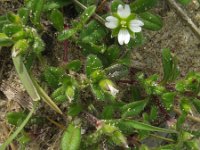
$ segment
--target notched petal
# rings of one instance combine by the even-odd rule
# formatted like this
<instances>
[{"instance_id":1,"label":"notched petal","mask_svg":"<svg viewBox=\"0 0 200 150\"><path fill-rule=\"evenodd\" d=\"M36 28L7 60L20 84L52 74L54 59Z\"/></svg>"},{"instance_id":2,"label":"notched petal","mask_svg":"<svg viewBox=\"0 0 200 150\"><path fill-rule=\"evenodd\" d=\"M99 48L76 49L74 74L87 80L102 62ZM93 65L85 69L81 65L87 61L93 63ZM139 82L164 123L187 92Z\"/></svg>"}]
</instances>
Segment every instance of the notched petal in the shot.
<instances>
[{"instance_id":1,"label":"notched petal","mask_svg":"<svg viewBox=\"0 0 200 150\"><path fill-rule=\"evenodd\" d=\"M130 6L126 4L125 6L124 4L124 6L120 4L118 7L117 13L121 18L125 18L129 17L131 13Z\"/></svg>"}]
</instances>

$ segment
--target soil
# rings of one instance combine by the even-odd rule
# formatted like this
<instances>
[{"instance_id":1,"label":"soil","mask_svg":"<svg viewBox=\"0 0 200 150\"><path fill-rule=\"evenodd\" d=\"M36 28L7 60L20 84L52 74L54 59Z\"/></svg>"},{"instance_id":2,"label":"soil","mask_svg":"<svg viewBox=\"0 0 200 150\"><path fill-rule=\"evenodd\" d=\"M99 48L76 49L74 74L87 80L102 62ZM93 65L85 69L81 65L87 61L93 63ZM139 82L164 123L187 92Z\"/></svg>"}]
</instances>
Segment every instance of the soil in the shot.
<instances>
[{"instance_id":1,"label":"soil","mask_svg":"<svg viewBox=\"0 0 200 150\"><path fill-rule=\"evenodd\" d=\"M200 71L200 39L195 35L191 29L173 9L163 0L155 10L154 8L154 12L158 13L162 18L164 22L164 27L159 31L150 31L144 30L144 35L146 38L146 42L144 46L133 49L132 58L132 66L136 68L140 68L148 74L150 75L156 73L162 74L161 51L164 48L170 48L178 58L179 62L179 66L182 74L184 75L190 71ZM5 48L0 49L0 145L4 141L11 131L12 127L7 124L5 120L6 113L10 111L18 111L21 109L26 108L30 106L30 102L25 100L26 94L21 86L19 81L13 68L13 64L10 60L10 54L9 49ZM43 149L52 149L56 149L58 141L54 139L59 139L61 132L54 132L58 134L49 136L50 125L43 129L43 131L40 130L43 134L35 139L29 149L42 149L36 146L43 142ZM197 0L193 0L189 5L183 8L188 15L189 15L196 25L200 28L200 5ZM0 16L9 10L16 12L17 8L22 5L22 1L10 0L0 0ZM62 48L59 43L53 41L55 55L53 56L47 52L51 50L48 50L45 54L49 60L54 60L57 64L61 63L63 52L57 50ZM20 102L20 97L23 99ZM51 144L53 140L55 143ZM77 58L81 58L78 55ZM51 127L55 129L55 126ZM51 148L47 147L51 145ZM36 142L41 141L38 143Z\"/></svg>"}]
</instances>

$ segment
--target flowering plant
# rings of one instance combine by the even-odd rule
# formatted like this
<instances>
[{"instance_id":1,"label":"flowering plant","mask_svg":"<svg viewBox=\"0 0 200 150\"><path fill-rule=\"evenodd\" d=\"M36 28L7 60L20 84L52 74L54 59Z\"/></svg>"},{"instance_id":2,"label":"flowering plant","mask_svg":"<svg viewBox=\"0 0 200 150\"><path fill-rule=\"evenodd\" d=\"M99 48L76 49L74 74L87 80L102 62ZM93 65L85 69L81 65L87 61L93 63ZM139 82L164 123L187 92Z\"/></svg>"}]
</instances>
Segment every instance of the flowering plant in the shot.
<instances>
[{"instance_id":1,"label":"flowering plant","mask_svg":"<svg viewBox=\"0 0 200 150\"><path fill-rule=\"evenodd\" d=\"M196 72L189 73L185 78L181 76L176 57L169 49L162 49L161 54L163 69L162 75L155 74L149 76L143 73L143 68L136 68L129 57L136 54L131 52L132 49L145 43L144 36L141 31L146 29L156 31L161 29L163 25L162 18L148 11L157 4L158 0L135 0L125 4L122 0L105 1L83 0L24 0L24 5L16 13L10 12L0 17L0 46L5 47L6 52L11 49L12 60L17 74L27 93L17 90L17 86L11 88L11 84L6 92L4 87L0 85L0 90L9 97L15 97L22 106L18 112L9 112L6 117L8 123L16 127L16 131L0 146L0 150L4 150L10 145L14 150L17 143L22 150L32 141L41 149L45 148L50 149L74 150L86 150L107 149L111 150L122 149L146 150L151 149L159 150L170 149L189 149L198 150L200 134L198 130L191 128L185 128L184 123L189 119L198 123L199 119L189 114L195 109L200 113L200 74ZM110 38L111 34L108 29L112 29L112 36L118 38L118 43ZM160 139L151 144L152 138ZM22 105L28 101L29 107ZM13 89L13 96L9 96ZM2 47L0 52L5 51ZM18 140L11 144L14 139Z\"/></svg>"},{"instance_id":2,"label":"flowering plant","mask_svg":"<svg viewBox=\"0 0 200 150\"><path fill-rule=\"evenodd\" d=\"M105 26L108 28L113 29L113 36L118 36L118 41L120 45L127 44L129 43L130 39L130 37L135 37L134 33L141 32L142 28L141 28L144 24L141 20L137 19L136 15L135 14L131 14L131 10L129 5L124 5L124 6L120 4L118 7L117 13L114 13L113 16L110 16L106 17L106 21Z\"/></svg>"}]
</instances>

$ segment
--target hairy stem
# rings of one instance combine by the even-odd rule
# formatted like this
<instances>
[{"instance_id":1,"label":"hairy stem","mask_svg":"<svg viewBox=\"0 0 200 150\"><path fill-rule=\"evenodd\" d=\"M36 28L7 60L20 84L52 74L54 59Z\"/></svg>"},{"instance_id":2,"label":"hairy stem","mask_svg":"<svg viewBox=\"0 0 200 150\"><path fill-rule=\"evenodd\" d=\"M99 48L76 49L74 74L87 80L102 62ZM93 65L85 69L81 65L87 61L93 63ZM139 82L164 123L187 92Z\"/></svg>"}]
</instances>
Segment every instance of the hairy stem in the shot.
<instances>
[{"instance_id":1,"label":"hairy stem","mask_svg":"<svg viewBox=\"0 0 200 150\"><path fill-rule=\"evenodd\" d=\"M95 19L99 21L101 24L105 25L105 21L102 17L95 13L93 14L95 15L93 15ZM80 7L85 10L86 9L88 8L77 0L73 0L74 2L75 3Z\"/></svg>"}]
</instances>

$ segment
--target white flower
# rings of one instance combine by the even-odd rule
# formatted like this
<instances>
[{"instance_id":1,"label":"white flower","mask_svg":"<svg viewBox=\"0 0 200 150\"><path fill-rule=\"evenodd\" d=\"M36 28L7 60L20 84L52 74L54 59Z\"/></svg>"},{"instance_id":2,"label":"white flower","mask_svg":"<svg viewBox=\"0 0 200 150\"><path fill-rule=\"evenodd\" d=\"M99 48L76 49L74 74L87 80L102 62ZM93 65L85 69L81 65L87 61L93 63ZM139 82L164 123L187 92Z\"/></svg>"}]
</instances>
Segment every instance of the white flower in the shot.
<instances>
[{"instance_id":1,"label":"white flower","mask_svg":"<svg viewBox=\"0 0 200 150\"><path fill-rule=\"evenodd\" d=\"M124 6L120 4L118 7L117 14L114 14L114 16L107 16L105 25L106 27L117 31L118 35L118 41L120 45L127 44L128 44L132 35L134 36L134 33L141 32L142 28L141 28L144 24L141 20L137 19L136 19L135 15L132 15L131 12L129 5L124 5Z\"/></svg>"},{"instance_id":2,"label":"white flower","mask_svg":"<svg viewBox=\"0 0 200 150\"><path fill-rule=\"evenodd\" d=\"M111 95L115 97L116 95L119 91L120 90L118 90L112 85L108 84L108 88L111 94Z\"/></svg>"},{"instance_id":3,"label":"white flower","mask_svg":"<svg viewBox=\"0 0 200 150\"><path fill-rule=\"evenodd\" d=\"M111 95L115 97L116 95L116 94L120 91L116 89L114 84L111 80L107 79L102 79L104 80L101 80L99 84L101 88L105 91L110 93Z\"/></svg>"}]
</instances>

